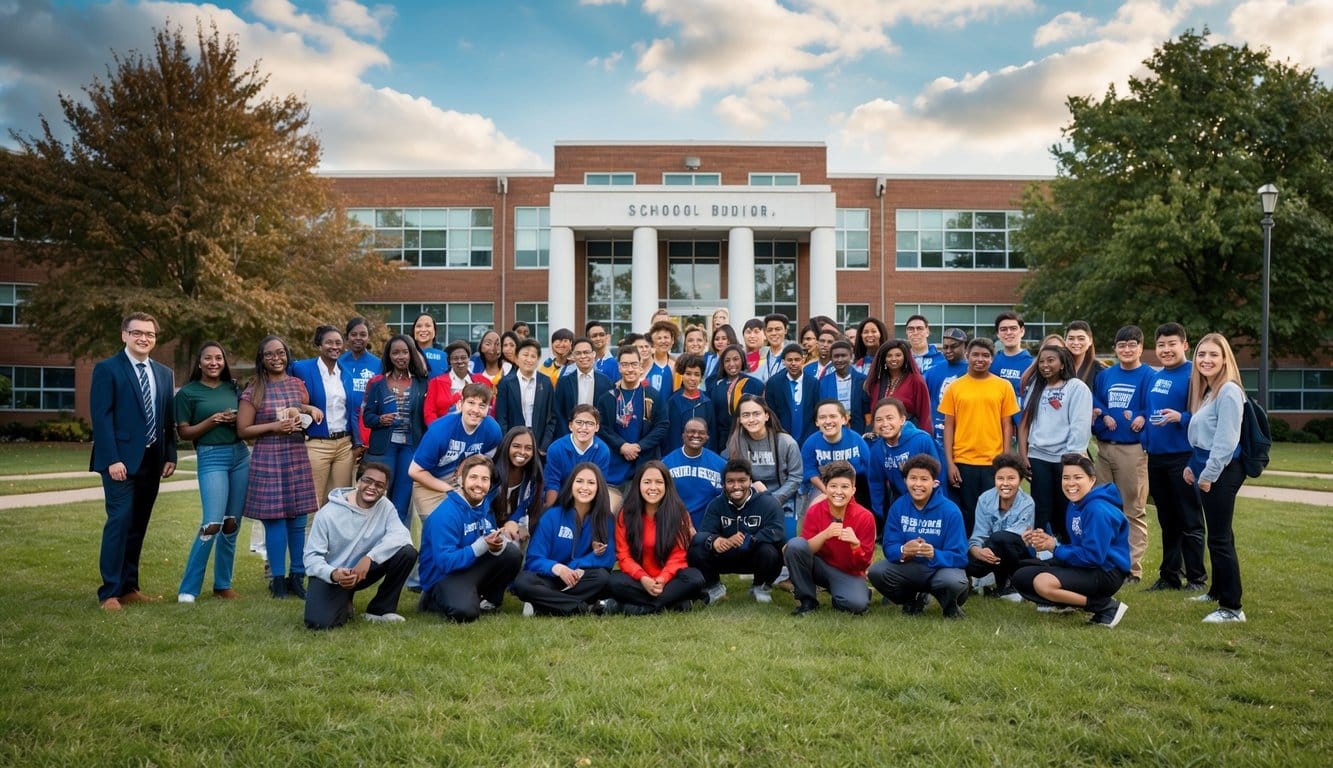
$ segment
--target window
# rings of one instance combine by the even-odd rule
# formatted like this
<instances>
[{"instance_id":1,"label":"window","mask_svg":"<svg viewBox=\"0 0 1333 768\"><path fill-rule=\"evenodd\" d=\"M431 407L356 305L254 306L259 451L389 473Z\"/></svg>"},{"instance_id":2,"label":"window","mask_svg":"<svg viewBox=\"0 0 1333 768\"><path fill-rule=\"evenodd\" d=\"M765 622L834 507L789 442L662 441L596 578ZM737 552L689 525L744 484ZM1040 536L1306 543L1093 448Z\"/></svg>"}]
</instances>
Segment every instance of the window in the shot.
<instances>
[{"instance_id":1,"label":"window","mask_svg":"<svg viewBox=\"0 0 1333 768\"><path fill-rule=\"evenodd\" d=\"M17 410L72 411L75 406L75 368L69 367L0 366L0 375L11 381L12 389L9 397L0 402L0 409Z\"/></svg>"},{"instance_id":2,"label":"window","mask_svg":"<svg viewBox=\"0 0 1333 768\"><path fill-rule=\"evenodd\" d=\"M869 269L869 209L836 209L836 268L841 269Z\"/></svg>"},{"instance_id":3,"label":"window","mask_svg":"<svg viewBox=\"0 0 1333 768\"><path fill-rule=\"evenodd\" d=\"M443 346L458 338L476 344L485 331L494 327L494 305L490 303L476 303L458 302L449 303L357 304L358 308L368 316L381 316L391 334L400 333L411 336L415 320L421 313L428 313L435 319L437 326L436 343Z\"/></svg>"},{"instance_id":4,"label":"window","mask_svg":"<svg viewBox=\"0 0 1333 768\"><path fill-rule=\"evenodd\" d=\"M945 328L958 327L967 332L972 339L979 335L995 340L994 319L1000 312L1012 310L1011 305L933 304L911 304L897 303L895 307L893 333L897 338L906 338L905 326L908 318L917 313L926 317L930 326L930 338L932 342L937 342ZM1043 336L1053 333L1063 333L1063 323L1055 320L1048 320L1043 313L1024 317L1024 345L1030 350L1035 350Z\"/></svg>"},{"instance_id":5,"label":"window","mask_svg":"<svg viewBox=\"0 0 1333 768\"><path fill-rule=\"evenodd\" d=\"M26 284L0 283L0 326L23 326L22 306L27 300L34 286Z\"/></svg>"},{"instance_id":6,"label":"window","mask_svg":"<svg viewBox=\"0 0 1333 768\"><path fill-rule=\"evenodd\" d=\"M529 326L531 338L535 338L544 345L548 345L550 334L547 302L515 302L515 320L523 322ZM582 335L580 331L575 335Z\"/></svg>"},{"instance_id":7,"label":"window","mask_svg":"<svg viewBox=\"0 0 1333 768\"><path fill-rule=\"evenodd\" d=\"M784 314L789 320L787 338L795 339L798 326L797 291L797 243L793 241L755 241L754 246L755 276L754 283L756 316L761 317L774 313Z\"/></svg>"},{"instance_id":8,"label":"window","mask_svg":"<svg viewBox=\"0 0 1333 768\"><path fill-rule=\"evenodd\" d=\"M793 173L749 173L749 186L796 186L800 184L799 174Z\"/></svg>"},{"instance_id":9,"label":"window","mask_svg":"<svg viewBox=\"0 0 1333 768\"><path fill-rule=\"evenodd\" d=\"M349 209L348 217L368 229L367 245L387 261L405 261L409 266L421 268L488 268L492 266L493 216L491 208L443 208L393 209Z\"/></svg>"},{"instance_id":10,"label":"window","mask_svg":"<svg viewBox=\"0 0 1333 768\"><path fill-rule=\"evenodd\" d=\"M1026 269L1025 257L1014 241L1014 235L1021 227L1021 212L1012 211L901 210L896 212L896 264L898 269Z\"/></svg>"},{"instance_id":11,"label":"window","mask_svg":"<svg viewBox=\"0 0 1333 768\"><path fill-rule=\"evenodd\" d=\"M842 328L857 326L870 316L868 304L838 304L836 307L836 315L835 319ZM905 338L900 335L899 338Z\"/></svg>"},{"instance_id":12,"label":"window","mask_svg":"<svg viewBox=\"0 0 1333 768\"><path fill-rule=\"evenodd\" d=\"M615 343L632 330L631 295L632 276L631 271L632 240L614 240L596 241L590 240L586 243L587 263L587 307L585 320L589 322L596 321L603 324Z\"/></svg>"},{"instance_id":13,"label":"window","mask_svg":"<svg viewBox=\"0 0 1333 768\"><path fill-rule=\"evenodd\" d=\"M664 173L662 184L669 186L719 186L721 182L720 173Z\"/></svg>"},{"instance_id":14,"label":"window","mask_svg":"<svg viewBox=\"0 0 1333 768\"><path fill-rule=\"evenodd\" d=\"M1333 411L1333 369L1269 369L1269 411ZM1247 391L1257 402L1259 373L1257 369L1241 369L1241 376Z\"/></svg>"},{"instance_id":15,"label":"window","mask_svg":"<svg viewBox=\"0 0 1333 768\"><path fill-rule=\"evenodd\" d=\"M668 309L689 308L702 304L716 305L720 302L721 290L720 285L721 279L720 260L721 244L717 241L672 241L667 244L668 266L667 305Z\"/></svg>"},{"instance_id":16,"label":"window","mask_svg":"<svg viewBox=\"0 0 1333 768\"><path fill-rule=\"evenodd\" d=\"M515 260L517 268L547 268L549 264L550 232L550 207L515 207Z\"/></svg>"},{"instance_id":17,"label":"window","mask_svg":"<svg viewBox=\"0 0 1333 768\"><path fill-rule=\"evenodd\" d=\"M615 173L585 173L585 177L584 184L591 186L626 186L635 184L635 174L631 172L617 172Z\"/></svg>"}]
</instances>

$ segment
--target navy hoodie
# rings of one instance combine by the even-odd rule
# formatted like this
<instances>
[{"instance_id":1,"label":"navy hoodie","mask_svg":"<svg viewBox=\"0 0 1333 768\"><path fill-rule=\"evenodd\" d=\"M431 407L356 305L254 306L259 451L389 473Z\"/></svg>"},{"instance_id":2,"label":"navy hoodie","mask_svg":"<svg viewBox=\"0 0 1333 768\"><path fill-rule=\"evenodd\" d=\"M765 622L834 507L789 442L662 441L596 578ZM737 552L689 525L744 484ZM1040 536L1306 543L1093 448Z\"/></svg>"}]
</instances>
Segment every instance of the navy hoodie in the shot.
<instances>
[{"instance_id":1,"label":"navy hoodie","mask_svg":"<svg viewBox=\"0 0 1333 768\"><path fill-rule=\"evenodd\" d=\"M1093 488L1080 502L1068 504L1066 527L1071 543L1056 546L1053 554L1056 561L1071 566L1109 570L1113 569L1128 573L1130 569L1128 534L1128 523L1122 511L1122 500L1118 490L1112 482Z\"/></svg>"}]
</instances>

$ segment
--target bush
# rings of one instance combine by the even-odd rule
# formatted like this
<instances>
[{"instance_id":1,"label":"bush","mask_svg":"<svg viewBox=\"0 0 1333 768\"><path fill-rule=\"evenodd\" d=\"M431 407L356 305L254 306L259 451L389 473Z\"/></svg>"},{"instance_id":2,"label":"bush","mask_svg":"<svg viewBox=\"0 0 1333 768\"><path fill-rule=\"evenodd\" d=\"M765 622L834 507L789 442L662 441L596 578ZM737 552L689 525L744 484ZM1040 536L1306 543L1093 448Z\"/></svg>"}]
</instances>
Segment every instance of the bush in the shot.
<instances>
[{"instance_id":1,"label":"bush","mask_svg":"<svg viewBox=\"0 0 1333 768\"><path fill-rule=\"evenodd\" d=\"M1310 420L1305 426L1304 430L1307 432L1317 436L1323 442L1333 442L1333 418L1325 417Z\"/></svg>"},{"instance_id":2,"label":"bush","mask_svg":"<svg viewBox=\"0 0 1333 768\"><path fill-rule=\"evenodd\" d=\"M9 422L0 428L0 441L7 442L29 442L39 440L39 430L37 426L18 422Z\"/></svg>"},{"instance_id":3,"label":"bush","mask_svg":"<svg viewBox=\"0 0 1333 768\"><path fill-rule=\"evenodd\" d=\"M90 426L83 420L68 414L61 414L57 419L40 422L37 429L39 440L54 442L88 442L92 435Z\"/></svg>"},{"instance_id":4,"label":"bush","mask_svg":"<svg viewBox=\"0 0 1333 768\"><path fill-rule=\"evenodd\" d=\"M1289 423L1280 418L1270 418L1270 426L1274 442L1289 442L1291 438L1292 429Z\"/></svg>"},{"instance_id":5,"label":"bush","mask_svg":"<svg viewBox=\"0 0 1333 768\"><path fill-rule=\"evenodd\" d=\"M1289 441L1293 443L1320 443L1318 436L1302 430L1293 430L1290 434Z\"/></svg>"}]
</instances>

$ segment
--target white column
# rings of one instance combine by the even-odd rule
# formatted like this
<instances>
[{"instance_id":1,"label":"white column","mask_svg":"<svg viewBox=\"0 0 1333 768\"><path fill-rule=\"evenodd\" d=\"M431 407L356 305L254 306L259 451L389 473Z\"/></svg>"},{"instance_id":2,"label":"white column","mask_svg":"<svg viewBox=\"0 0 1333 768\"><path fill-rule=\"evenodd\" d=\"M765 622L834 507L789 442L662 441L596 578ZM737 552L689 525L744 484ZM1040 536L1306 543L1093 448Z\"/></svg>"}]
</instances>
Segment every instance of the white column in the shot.
<instances>
[{"instance_id":1,"label":"white column","mask_svg":"<svg viewBox=\"0 0 1333 768\"><path fill-rule=\"evenodd\" d=\"M659 304L658 277L658 242L656 228L640 227L633 230L631 274L632 278L631 303L631 318L634 332L646 333L651 324L651 319Z\"/></svg>"},{"instance_id":2,"label":"white column","mask_svg":"<svg viewBox=\"0 0 1333 768\"><path fill-rule=\"evenodd\" d=\"M836 251L836 240L834 227L819 227L811 230L809 267L810 271L809 286L810 293L809 304L809 312L810 316L821 315L836 318L837 290Z\"/></svg>"},{"instance_id":3,"label":"white column","mask_svg":"<svg viewBox=\"0 0 1333 768\"><path fill-rule=\"evenodd\" d=\"M744 322L755 316L755 291L754 234L751 228L738 227L730 230L729 235L728 262L728 305L730 324L739 333Z\"/></svg>"},{"instance_id":4,"label":"white column","mask_svg":"<svg viewBox=\"0 0 1333 768\"><path fill-rule=\"evenodd\" d=\"M565 227L552 227L550 231L548 278L548 322L551 331L562 328L575 329L576 317L575 297L576 293L575 254L575 242L573 229ZM548 340L542 339L543 344Z\"/></svg>"}]
</instances>

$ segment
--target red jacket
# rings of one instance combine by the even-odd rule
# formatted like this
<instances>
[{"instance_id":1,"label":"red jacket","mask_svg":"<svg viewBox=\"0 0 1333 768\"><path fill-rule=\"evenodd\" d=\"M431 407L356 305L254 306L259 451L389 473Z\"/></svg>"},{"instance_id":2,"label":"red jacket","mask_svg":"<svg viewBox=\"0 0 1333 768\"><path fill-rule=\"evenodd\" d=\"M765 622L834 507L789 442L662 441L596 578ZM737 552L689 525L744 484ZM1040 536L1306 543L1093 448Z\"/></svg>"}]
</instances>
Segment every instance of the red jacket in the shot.
<instances>
[{"instance_id":1,"label":"red jacket","mask_svg":"<svg viewBox=\"0 0 1333 768\"><path fill-rule=\"evenodd\" d=\"M682 531L665 564L658 563L655 554L656 534L655 515L645 515L643 523L643 552L641 561L635 560L628 544L624 520L624 512L616 518L615 535L618 566L621 571L637 581L646 576L661 580L665 583L669 582L679 571L687 566L687 550L680 542L686 538L690 519L687 515L682 517Z\"/></svg>"},{"instance_id":2,"label":"red jacket","mask_svg":"<svg viewBox=\"0 0 1333 768\"><path fill-rule=\"evenodd\" d=\"M448 371L430 379L423 408L425 423L428 425L437 419L453 411L460 398L452 391L452 371ZM480 374L470 374L470 382L485 384L492 389L492 397L488 415L494 416L495 408L494 386L488 376Z\"/></svg>"},{"instance_id":3,"label":"red jacket","mask_svg":"<svg viewBox=\"0 0 1333 768\"><path fill-rule=\"evenodd\" d=\"M903 402L907 415L919 428L929 431L933 416L928 386L920 373L915 372L905 377L892 394L887 392L889 381L887 377L876 381L872 392L871 383L867 378L867 387L872 409L877 402L884 397L891 396ZM871 415L871 426L873 426L873 409Z\"/></svg>"},{"instance_id":4,"label":"red jacket","mask_svg":"<svg viewBox=\"0 0 1333 768\"><path fill-rule=\"evenodd\" d=\"M852 528L860 542L859 546L854 550L845 542L838 540L827 540L816 554L830 566L850 575L864 576L874 556L876 526L872 514L852 499L844 513L843 524ZM814 505L807 511L801 533L802 538L810 540L826 529L833 521L828 500L824 499Z\"/></svg>"}]
</instances>

